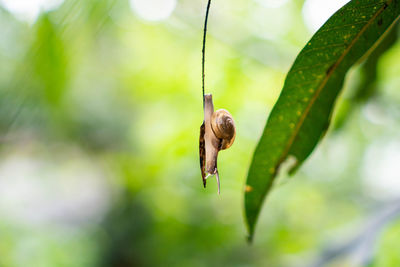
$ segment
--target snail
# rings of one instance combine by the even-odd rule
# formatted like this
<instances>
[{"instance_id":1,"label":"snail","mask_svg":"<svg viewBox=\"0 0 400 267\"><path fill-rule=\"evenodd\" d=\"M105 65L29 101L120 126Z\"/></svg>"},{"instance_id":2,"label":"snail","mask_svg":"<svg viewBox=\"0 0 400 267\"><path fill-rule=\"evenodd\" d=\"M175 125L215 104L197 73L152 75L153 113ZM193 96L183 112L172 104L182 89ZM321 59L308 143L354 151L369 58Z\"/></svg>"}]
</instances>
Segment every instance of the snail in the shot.
<instances>
[{"instance_id":1,"label":"snail","mask_svg":"<svg viewBox=\"0 0 400 267\"><path fill-rule=\"evenodd\" d=\"M214 108L211 94L206 94L204 97L204 121L200 128L199 152L200 156L200 165L204 188L206 185L206 179L212 175L216 175L218 186L218 192L220 195L220 184L219 175L217 167L217 159L219 151L229 148L234 142L236 134L235 124L232 116L226 109L219 109L214 112Z\"/></svg>"}]
</instances>

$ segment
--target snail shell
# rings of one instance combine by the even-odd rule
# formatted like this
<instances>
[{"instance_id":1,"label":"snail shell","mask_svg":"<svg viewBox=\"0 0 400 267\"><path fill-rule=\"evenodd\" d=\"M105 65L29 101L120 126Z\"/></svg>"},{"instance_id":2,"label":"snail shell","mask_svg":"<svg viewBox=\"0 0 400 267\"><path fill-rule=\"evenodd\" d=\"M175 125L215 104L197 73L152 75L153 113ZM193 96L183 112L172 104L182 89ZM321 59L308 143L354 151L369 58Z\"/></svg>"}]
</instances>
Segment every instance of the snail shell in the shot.
<instances>
[{"instance_id":1,"label":"snail shell","mask_svg":"<svg viewBox=\"0 0 400 267\"><path fill-rule=\"evenodd\" d=\"M226 110L224 109L219 109L212 114L211 121L211 127L214 133L217 138L222 140L221 146L220 149L223 150L229 148L233 143L235 139L236 134L235 125L232 115Z\"/></svg>"}]
</instances>

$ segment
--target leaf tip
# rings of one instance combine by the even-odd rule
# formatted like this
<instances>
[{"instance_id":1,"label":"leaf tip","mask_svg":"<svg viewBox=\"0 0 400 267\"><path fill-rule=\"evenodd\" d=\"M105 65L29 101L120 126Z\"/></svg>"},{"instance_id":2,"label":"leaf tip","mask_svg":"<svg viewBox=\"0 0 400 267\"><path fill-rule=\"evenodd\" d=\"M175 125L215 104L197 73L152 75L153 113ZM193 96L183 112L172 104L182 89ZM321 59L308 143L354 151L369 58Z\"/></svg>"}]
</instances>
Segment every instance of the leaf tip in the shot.
<instances>
[{"instance_id":1,"label":"leaf tip","mask_svg":"<svg viewBox=\"0 0 400 267\"><path fill-rule=\"evenodd\" d=\"M253 242L253 237L254 237L253 233L252 233L248 235L247 238L247 242L250 246Z\"/></svg>"},{"instance_id":2,"label":"leaf tip","mask_svg":"<svg viewBox=\"0 0 400 267\"><path fill-rule=\"evenodd\" d=\"M247 239L246 237L248 243L251 244L253 240L255 227L256 220L255 220L254 216L250 215L247 210L245 216L245 217L247 229L247 234L248 232Z\"/></svg>"}]
</instances>

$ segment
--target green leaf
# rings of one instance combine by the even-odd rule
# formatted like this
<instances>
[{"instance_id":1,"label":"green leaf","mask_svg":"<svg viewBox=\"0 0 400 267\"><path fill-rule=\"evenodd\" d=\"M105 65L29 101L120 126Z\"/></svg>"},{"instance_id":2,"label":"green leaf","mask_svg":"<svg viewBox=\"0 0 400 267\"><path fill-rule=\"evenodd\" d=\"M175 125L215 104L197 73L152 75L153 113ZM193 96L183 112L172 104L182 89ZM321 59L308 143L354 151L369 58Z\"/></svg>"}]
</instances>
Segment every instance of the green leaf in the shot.
<instances>
[{"instance_id":1,"label":"green leaf","mask_svg":"<svg viewBox=\"0 0 400 267\"><path fill-rule=\"evenodd\" d=\"M289 158L295 158L295 163L290 172L294 172L312 151L328 127L333 105L342 87L345 75L349 68L363 56L373 49L383 35L397 19L400 13L400 0L384 1L380 0L353 0L339 10L320 28L303 49L296 59L286 78L282 92L270 115L262 136L255 151L248 175L245 191L245 213L250 241L253 236L256 222L263 202L272 185L281 164Z\"/></svg>"}]
</instances>

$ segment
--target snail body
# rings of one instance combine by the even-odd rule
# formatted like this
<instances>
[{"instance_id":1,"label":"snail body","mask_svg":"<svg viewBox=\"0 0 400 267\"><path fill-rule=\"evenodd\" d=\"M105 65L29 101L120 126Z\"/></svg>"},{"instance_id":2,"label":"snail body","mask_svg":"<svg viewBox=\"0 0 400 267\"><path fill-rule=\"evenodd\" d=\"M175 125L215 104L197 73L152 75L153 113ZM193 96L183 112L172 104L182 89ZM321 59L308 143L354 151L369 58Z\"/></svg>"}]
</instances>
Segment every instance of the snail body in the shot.
<instances>
[{"instance_id":1,"label":"snail body","mask_svg":"<svg viewBox=\"0 0 400 267\"><path fill-rule=\"evenodd\" d=\"M229 148L234 142L236 134L235 124L232 116L226 109L219 109L214 112L214 108L211 94L205 95L204 110L204 121L200 129L200 142L199 146L200 158L200 164L204 188L206 185L206 180L209 175L215 175L218 183L218 193L220 193L220 187L219 176L217 166L218 151Z\"/></svg>"}]
</instances>

